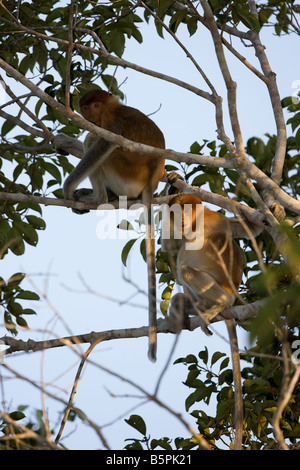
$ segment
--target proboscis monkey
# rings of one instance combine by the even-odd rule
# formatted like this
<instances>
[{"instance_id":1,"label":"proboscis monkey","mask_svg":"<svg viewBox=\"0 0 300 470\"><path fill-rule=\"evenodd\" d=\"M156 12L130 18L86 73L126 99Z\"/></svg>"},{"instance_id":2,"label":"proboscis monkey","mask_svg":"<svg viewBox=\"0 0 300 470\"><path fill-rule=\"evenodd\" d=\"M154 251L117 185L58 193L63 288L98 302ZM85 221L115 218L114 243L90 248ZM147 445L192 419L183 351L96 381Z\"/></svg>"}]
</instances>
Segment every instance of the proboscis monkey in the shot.
<instances>
[{"instance_id":1,"label":"proboscis monkey","mask_svg":"<svg viewBox=\"0 0 300 470\"><path fill-rule=\"evenodd\" d=\"M237 296L237 292L242 280L243 268L243 263L241 250L234 238L249 238L249 230L255 238L262 230L261 226L245 221L248 229L236 218L230 219L219 213L209 210L201 205L201 201L197 196L190 194L181 194L173 197L168 204L163 214L162 237L162 250L168 252L177 251L177 264L176 275L178 283L183 286L184 294L178 293L173 297L170 307L170 316L179 319L180 324L185 321L184 316L189 313L198 314L204 319L203 329L207 334L211 334L208 328L209 322L226 308L232 306ZM239 356L236 333L235 320L227 320L226 323L230 337L236 397L236 422L237 426L235 447L240 449L242 438L243 408Z\"/></svg>"},{"instance_id":2,"label":"proboscis monkey","mask_svg":"<svg viewBox=\"0 0 300 470\"><path fill-rule=\"evenodd\" d=\"M153 234L153 223L151 207L151 200L158 183L165 173L163 159L139 153L131 152L92 133L88 133L84 143L84 156L67 178L63 187L65 198L84 202L101 204L119 196L125 196L129 199L141 198L147 214L146 222L147 226L146 244L147 252L148 278L149 312L149 359L156 360L156 294L155 267L155 242ZM80 100L80 111L84 118L100 127L133 141L163 149L165 148L165 142L163 134L153 121L137 109L121 104L118 98L103 90L95 89L84 95ZM88 176L91 182L92 189L77 189L78 185ZM73 210L78 213L83 213L88 211Z\"/></svg>"}]
</instances>

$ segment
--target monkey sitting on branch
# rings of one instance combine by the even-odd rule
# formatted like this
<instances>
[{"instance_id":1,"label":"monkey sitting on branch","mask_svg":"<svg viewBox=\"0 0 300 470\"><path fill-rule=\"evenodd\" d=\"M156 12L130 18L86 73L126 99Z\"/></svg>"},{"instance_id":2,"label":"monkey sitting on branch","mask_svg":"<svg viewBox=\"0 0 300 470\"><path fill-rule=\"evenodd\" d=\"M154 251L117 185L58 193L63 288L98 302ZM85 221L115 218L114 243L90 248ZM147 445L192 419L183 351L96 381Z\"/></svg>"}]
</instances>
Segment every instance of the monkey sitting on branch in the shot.
<instances>
[{"instance_id":1,"label":"monkey sitting on branch","mask_svg":"<svg viewBox=\"0 0 300 470\"><path fill-rule=\"evenodd\" d=\"M184 293L177 293L171 301L170 310L170 323L174 324L178 333L184 325L188 327L188 314L199 314L203 320L202 328L206 334L212 334L208 327L211 320L226 308L232 306L238 294L238 289L242 281L243 265L241 249L234 239L255 237L262 231L261 227L247 221L242 222L234 218L230 219L219 213L210 210L202 206L201 201L197 196L190 194L180 194L174 196L165 207L163 213L162 234L161 238L163 251L177 253L177 265L175 272L178 283L182 285ZM235 393L235 449L242 449L243 427L243 404L240 362L235 319L225 320L230 341Z\"/></svg>"},{"instance_id":2,"label":"monkey sitting on branch","mask_svg":"<svg viewBox=\"0 0 300 470\"><path fill-rule=\"evenodd\" d=\"M98 204L106 203L112 197L125 196L129 199L136 199L141 198L146 211L146 245L148 273L149 323L149 359L156 360L156 291L155 268L155 244L151 204L152 196L159 182L165 174L164 159L135 152L131 152L93 133L89 133L84 142L84 155L80 161L67 178L63 187L64 194L66 199ZM137 109L123 105L115 95L99 89L95 89L85 94L80 100L80 110L83 117L98 126L133 141L162 149L166 148L163 134L153 121ZM54 139L53 144L57 151L65 154L64 140L59 135ZM78 185L87 177L91 180L92 189L83 188L77 189ZM65 136L70 145L74 146L74 140ZM73 209L74 212L81 214L89 211Z\"/></svg>"}]
</instances>

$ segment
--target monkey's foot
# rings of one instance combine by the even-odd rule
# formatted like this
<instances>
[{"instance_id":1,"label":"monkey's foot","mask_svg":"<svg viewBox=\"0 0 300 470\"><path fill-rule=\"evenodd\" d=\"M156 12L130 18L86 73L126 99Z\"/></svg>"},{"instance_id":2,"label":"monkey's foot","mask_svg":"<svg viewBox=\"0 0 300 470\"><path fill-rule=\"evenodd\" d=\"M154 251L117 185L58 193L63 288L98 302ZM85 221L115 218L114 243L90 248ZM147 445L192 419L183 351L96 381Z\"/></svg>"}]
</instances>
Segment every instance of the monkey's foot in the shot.
<instances>
[{"instance_id":1,"label":"monkey's foot","mask_svg":"<svg viewBox=\"0 0 300 470\"><path fill-rule=\"evenodd\" d=\"M85 196L90 196L93 192L93 190L89 188L82 188L75 190L75 191L73 195L75 201L88 202L89 202L87 197ZM77 214L82 214L89 213L90 211L86 209L72 209L73 212Z\"/></svg>"},{"instance_id":2,"label":"monkey's foot","mask_svg":"<svg viewBox=\"0 0 300 470\"><path fill-rule=\"evenodd\" d=\"M206 318L205 314L201 313L199 313L199 316L201 320L200 325L201 328L204 333L208 336L212 336L213 333L210 331L208 327L209 323Z\"/></svg>"}]
</instances>

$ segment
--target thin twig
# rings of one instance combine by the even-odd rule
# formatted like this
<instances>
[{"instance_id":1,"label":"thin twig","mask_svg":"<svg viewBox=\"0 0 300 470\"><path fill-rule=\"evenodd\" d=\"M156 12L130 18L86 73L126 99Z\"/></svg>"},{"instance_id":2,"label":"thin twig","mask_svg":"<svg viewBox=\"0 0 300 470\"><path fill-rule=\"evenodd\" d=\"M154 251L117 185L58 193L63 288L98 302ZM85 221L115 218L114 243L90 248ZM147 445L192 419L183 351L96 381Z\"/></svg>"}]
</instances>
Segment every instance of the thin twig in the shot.
<instances>
[{"instance_id":1,"label":"thin twig","mask_svg":"<svg viewBox=\"0 0 300 470\"><path fill-rule=\"evenodd\" d=\"M280 446L281 450L289 450L284 438L282 431L280 428L280 421L282 414L290 399L296 385L299 379L300 373L300 365L296 365L294 374L290 381L289 380L290 375L289 362L287 358L287 346L285 340L282 349L284 359L283 363L284 367L284 375L281 387L280 395L278 404L273 416L272 421L275 436Z\"/></svg>"},{"instance_id":2,"label":"thin twig","mask_svg":"<svg viewBox=\"0 0 300 470\"><path fill-rule=\"evenodd\" d=\"M199 65L195 59L190 52L178 38L170 28L163 22L159 16L155 14L153 10L152 10L142 1L141 0L141 4L155 19L172 37L178 45L179 45L186 55L191 61L198 71L208 86L211 90L213 95L217 96L217 93L213 85L203 70Z\"/></svg>"},{"instance_id":3,"label":"thin twig","mask_svg":"<svg viewBox=\"0 0 300 470\"><path fill-rule=\"evenodd\" d=\"M73 404L74 397L77 391L77 388L80 376L85 363L86 363L88 357L93 350L101 341L101 340L92 343L85 353L82 356L75 378L72 389L67 406L65 410L64 416L61 422L60 428L55 439L55 443L57 446L60 440ZM109 449L108 444L104 436L100 430L100 434L104 448Z\"/></svg>"}]
</instances>

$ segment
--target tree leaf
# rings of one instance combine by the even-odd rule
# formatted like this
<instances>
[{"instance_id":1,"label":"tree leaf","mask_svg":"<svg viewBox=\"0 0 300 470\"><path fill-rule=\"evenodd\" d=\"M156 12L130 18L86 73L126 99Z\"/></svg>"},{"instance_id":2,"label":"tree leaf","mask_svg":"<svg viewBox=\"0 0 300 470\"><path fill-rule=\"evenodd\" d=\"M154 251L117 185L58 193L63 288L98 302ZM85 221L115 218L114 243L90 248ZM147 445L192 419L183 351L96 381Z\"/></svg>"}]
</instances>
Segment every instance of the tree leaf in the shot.
<instances>
[{"instance_id":1,"label":"tree leaf","mask_svg":"<svg viewBox=\"0 0 300 470\"><path fill-rule=\"evenodd\" d=\"M125 267L126 265L128 256L130 251L132 247L136 241L138 239L132 239L127 242L122 251L121 256L122 262Z\"/></svg>"},{"instance_id":2,"label":"tree leaf","mask_svg":"<svg viewBox=\"0 0 300 470\"><path fill-rule=\"evenodd\" d=\"M227 356L225 355L227 354L216 351L213 355L211 359L211 366L212 366L222 357Z\"/></svg>"},{"instance_id":3,"label":"tree leaf","mask_svg":"<svg viewBox=\"0 0 300 470\"><path fill-rule=\"evenodd\" d=\"M129 419L125 419L125 422L131 426L143 435L145 436L146 434L146 425L143 419L138 415L131 415Z\"/></svg>"},{"instance_id":4,"label":"tree leaf","mask_svg":"<svg viewBox=\"0 0 300 470\"><path fill-rule=\"evenodd\" d=\"M20 292L16 295L16 298L30 300L40 300L40 296L37 293L25 290L24 290Z\"/></svg>"}]
</instances>

